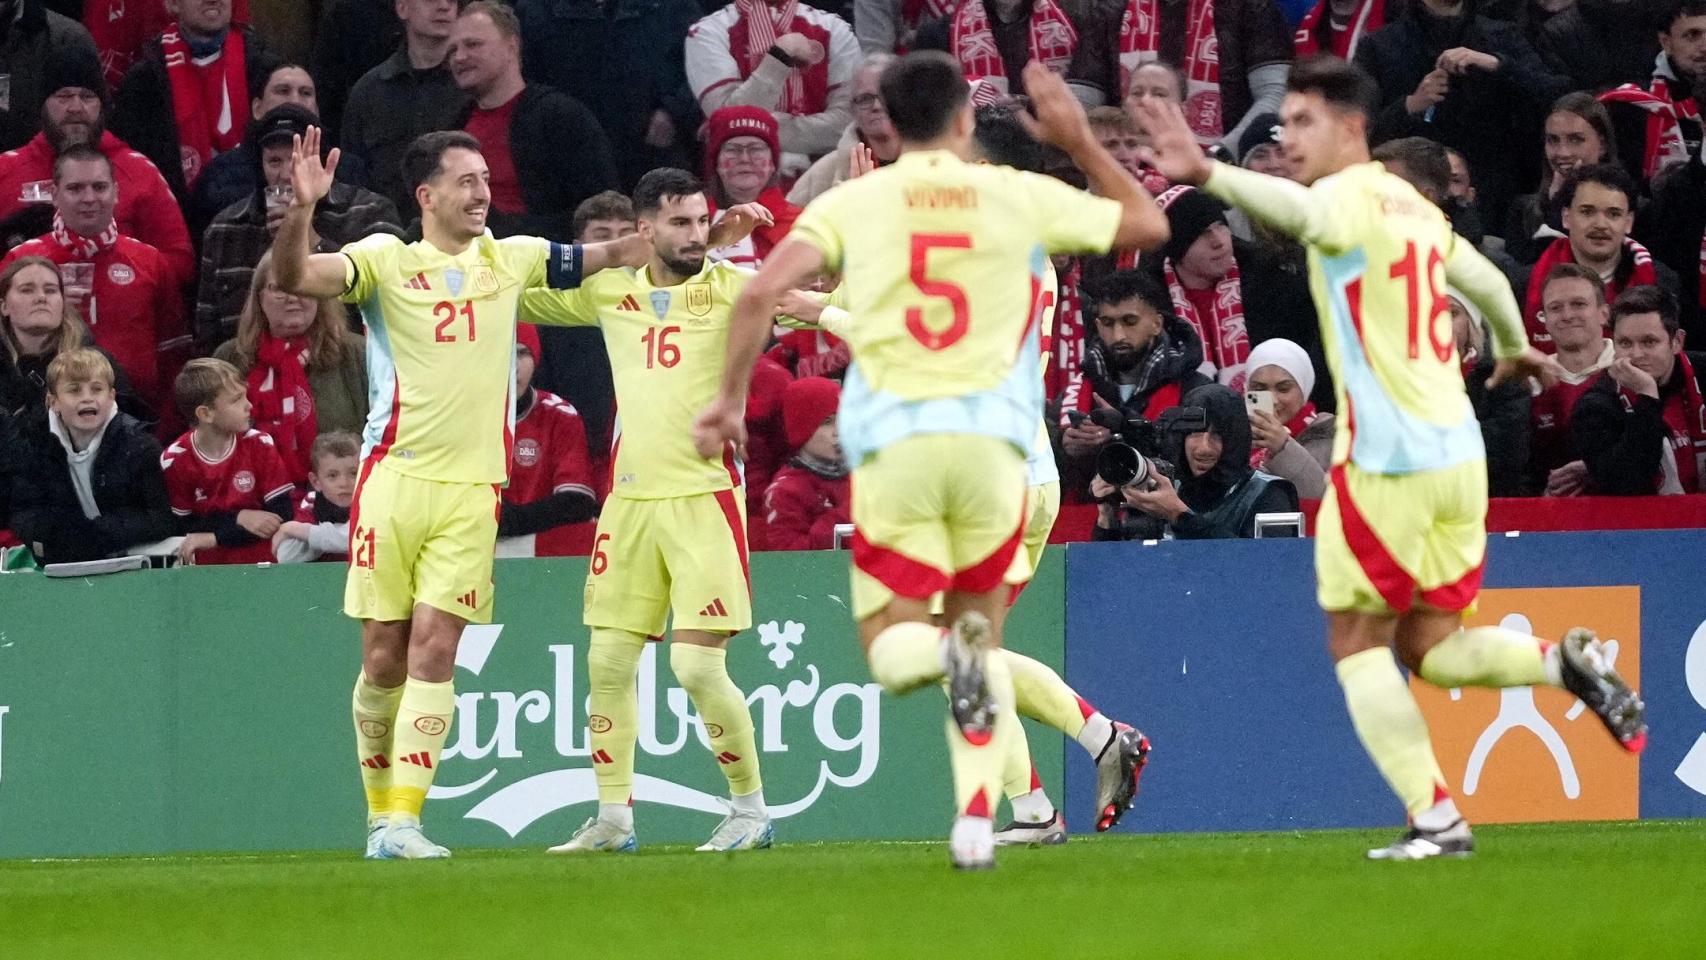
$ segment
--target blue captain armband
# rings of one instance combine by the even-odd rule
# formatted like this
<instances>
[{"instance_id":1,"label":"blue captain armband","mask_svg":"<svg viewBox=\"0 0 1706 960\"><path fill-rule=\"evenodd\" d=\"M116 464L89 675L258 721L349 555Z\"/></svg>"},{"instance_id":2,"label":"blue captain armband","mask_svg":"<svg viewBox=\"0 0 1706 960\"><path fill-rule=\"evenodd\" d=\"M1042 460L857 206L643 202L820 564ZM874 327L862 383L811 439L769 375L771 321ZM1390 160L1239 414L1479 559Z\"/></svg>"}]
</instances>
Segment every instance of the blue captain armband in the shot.
<instances>
[{"instance_id":1,"label":"blue captain armband","mask_svg":"<svg viewBox=\"0 0 1706 960\"><path fill-rule=\"evenodd\" d=\"M581 285L584 272L584 248L580 243L566 244L550 242L548 252L546 285L552 290L569 290L577 288Z\"/></svg>"}]
</instances>

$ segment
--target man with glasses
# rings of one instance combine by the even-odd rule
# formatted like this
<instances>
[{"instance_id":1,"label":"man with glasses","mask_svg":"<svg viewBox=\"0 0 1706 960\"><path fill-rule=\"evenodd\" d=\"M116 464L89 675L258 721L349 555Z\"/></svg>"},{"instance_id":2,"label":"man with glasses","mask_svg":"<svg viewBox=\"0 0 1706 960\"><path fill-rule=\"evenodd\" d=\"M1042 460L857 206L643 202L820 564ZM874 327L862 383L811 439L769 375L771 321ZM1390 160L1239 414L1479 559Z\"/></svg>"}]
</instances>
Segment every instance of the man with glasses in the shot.
<instances>
[{"instance_id":1,"label":"man with glasses","mask_svg":"<svg viewBox=\"0 0 1706 960\"><path fill-rule=\"evenodd\" d=\"M819 159L796 183L787 198L790 203L803 208L816 197L847 178L856 152L864 154L877 166L893 162L899 155L900 143L881 98L879 84L881 73L895 59L892 54L880 53L868 57L854 76L852 97L853 121L844 133L835 151Z\"/></svg>"}]
</instances>

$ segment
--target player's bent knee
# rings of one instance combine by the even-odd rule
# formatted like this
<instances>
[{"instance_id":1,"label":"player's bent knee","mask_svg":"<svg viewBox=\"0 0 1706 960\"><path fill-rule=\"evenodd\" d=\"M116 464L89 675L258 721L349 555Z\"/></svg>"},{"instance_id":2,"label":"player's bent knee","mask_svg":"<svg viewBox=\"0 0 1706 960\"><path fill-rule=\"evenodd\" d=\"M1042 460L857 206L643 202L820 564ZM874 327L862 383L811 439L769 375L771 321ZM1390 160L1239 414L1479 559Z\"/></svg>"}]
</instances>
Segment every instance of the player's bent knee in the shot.
<instances>
[{"instance_id":1,"label":"player's bent knee","mask_svg":"<svg viewBox=\"0 0 1706 960\"><path fill-rule=\"evenodd\" d=\"M726 670L726 657L720 648L688 644L672 643L670 647L670 667L683 688L691 694L732 682Z\"/></svg>"},{"instance_id":2,"label":"player's bent knee","mask_svg":"<svg viewBox=\"0 0 1706 960\"><path fill-rule=\"evenodd\" d=\"M623 631L595 627L592 632L587 655L588 679L591 689L603 692L632 691L645 643L645 637Z\"/></svg>"}]
</instances>

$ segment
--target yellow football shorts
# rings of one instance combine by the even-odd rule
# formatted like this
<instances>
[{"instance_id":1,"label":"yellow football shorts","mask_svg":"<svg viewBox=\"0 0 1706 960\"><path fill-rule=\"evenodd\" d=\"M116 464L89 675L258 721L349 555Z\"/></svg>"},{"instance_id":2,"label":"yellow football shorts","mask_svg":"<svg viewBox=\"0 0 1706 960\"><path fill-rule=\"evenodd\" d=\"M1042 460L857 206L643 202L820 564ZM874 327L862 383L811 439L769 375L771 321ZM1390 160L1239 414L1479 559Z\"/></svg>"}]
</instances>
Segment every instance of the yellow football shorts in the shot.
<instances>
[{"instance_id":1,"label":"yellow football shorts","mask_svg":"<svg viewBox=\"0 0 1706 960\"><path fill-rule=\"evenodd\" d=\"M475 623L490 623L493 598L492 570L500 501L499 488L492 484L440 482L413 477L394 470L384 462L370 462L365 466L352 503L350 564L346 582L345 613L351 617L384 621L408 620L416 604L425 604Z\"/></svg>"},{"instance_id":2,"label":"yellow football shorts","mask_svg":"<svg viewBox=\"0 0 1706 960\"><path fill-rule=\"evenodd\" d=\"M1348 463L1334 467L1317 521L1316 558L1319 603L1325 610L1397 615L1409 611L1417 600L1440 611L1471 610L1479 593L1486 547L1487 482L1485 461L1476 460L1451 467L1409 474L1367 473Z\"/></svg>"},{"instance_id":3,"label":"yellow football shorts","mask_svg":"<svg viewBox=\"0 0 1706 960\"><path fill-rule=\"evenodd\" d=\"M886 607L897 596L924 599L946 590L983 594L1000 586L1011 568L1029 522L1024 454L1008 442L993 437L965 434L918 434L893 443L865 460L852 473L852 516L855 526L852 591L854 617L860 621Z\"/></svg>"},{"instance_id":4,"label":"yellow football shorts","mask_svg":"<svg viewBox=\"0 0 1706 960\"><path fill-rule=\"evenodd\" d=\"M1058 480L1030 486L1027 497L1029 513L1022 541L1022 549L1016 551L1004 579L1009 588L1008 607L1013 605L1033 577L1047 544L1060 509L1060 486ZM931 598L929 611L934 617L945 614L945 596L939 593Z\"/></svg>"},{"instance_id":5,"label":"yellow football shorts","mask_svg":"<svg viewBox=\"0 0 1706 960\"><path fill-rule=\"evenodd\" d=\"M752 614L744 497L736 489L709 494L646 500L609 497L598 522L585 596L583 621L587 626L617 629L656 638L661 637L673 611L673 628L713 632L738 632L751 626Z\"/></svg>"}]
</instances>

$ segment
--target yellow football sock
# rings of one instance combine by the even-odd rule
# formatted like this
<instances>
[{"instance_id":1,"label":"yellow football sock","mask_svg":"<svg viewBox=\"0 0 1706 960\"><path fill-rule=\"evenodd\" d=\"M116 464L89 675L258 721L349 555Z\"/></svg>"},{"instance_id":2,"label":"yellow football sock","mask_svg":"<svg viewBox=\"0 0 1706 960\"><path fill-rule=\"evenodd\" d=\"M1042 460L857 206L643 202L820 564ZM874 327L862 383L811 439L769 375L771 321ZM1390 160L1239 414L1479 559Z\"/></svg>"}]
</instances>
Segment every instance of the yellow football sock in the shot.
<instances>
[{"instance_id":1,"label":"yellow football sock","mask_svg":"<svg viewBox=\"0 0 1706 960\"><path fill-rule=\"evenodd\" d=\"M607 628L592 628L587 658L590 690L588 728L593 765L601 804L629 804L632 798L637 734L637 703L636 680L646 638L636 633Z\"/></svg>"},{"instance_id":2,"label":"yellow football sock","mask_svg":"<svg viewBox=\"0 0 1706 960\"><path fill-rule=\"evenodd\" d=\"M1001 653L1011 674L1015 693L1015 709L1019 713L1044 723L1070 737L1077 737L1086 724L1087 706L1054 670L1032 658L1004 649Z\"/></svg>"},{"instance_id":3,"label":"yellow football sock","mask_svg":"<svg viewBox=\"0 0 1706 960\"><path fill-rule=\"evenodd\" d=\"M747 796L761 789L762 783L752 720L743 694L728 675L726 668L726 649L673 642L670 646L670 665L677 679L688 694L703 723L711 742L713 752L730 786L731 796Z\"/></svg>"},{"instance_id":4,"label":"yellow football sock","mask_svg":"<svg viewBox=\"0 0 1706 960\"><path fill-rule=\"evenodd\" d=\"M1427 810L1445 795L1444 778L1435 758L1425 720L1389 648L1383 646L1359 652L1337 662L1336 670L1354 726L1366 750L1412 817Z\"/></svg>"},{"instance_id":5,"label":"yellow football sock","mask_svg":"<svg viewBox=\"0 0 1706 960\"><path fill-rule=\"evenodd\" d=\"M433 682L411 677L405 683L398 708L392 753L393 781L391 792L391 816L418 820L455 712L455 695L452 681Z\"/></svg>"},{"instance_id":6,"label":"yellow football sock","mask_svg":"<svg viewBox=\"0 0 1706 960\"><path fill-rule=\"evenodd\" d=\"M1003 786L1005 795L1010 801L1021 797L1040 787L1029 748L1027 735L1022 724L1016 724L1014 735L1008 737L1003 768Z\"/></svg>"},{"instance_id":7,"label":"yellow football sock","mask_svg":"<svg viewBox=\"0 0 1706 960\"><path fill-rule=\"evenodd\" d=\"M1548 679L1546 665L1548 644L1535 637L1498 627L1483 626L1460 630L1432 648L1423 658L1419 673L1425 680L1442 687L1506 687L1557 683Z\"/></svg>"},{"instance_id":8,"label":"yellow football sock","mask_svg":"<svg viewBox=\"0 0 1706 960\"><path fill-rule=\"evenodd\" d=\"M362 779L367 801L369 823L389 814L392 782L391 753L396 717L405 686L389 688L378 687L362 672L359 676L354 689L352 709Z\"/></svg>"},{"instance_id":9,"label":"yellow football sock","mask_svg":"<svg viewBox=\"0 0 1706 960\"><path fill-rule=\"evenodd\" d=\"M943 630L939 627L919 621L906 621L893 624L881 631L868 647L868 660L873 678L892 694L903 694L944 679L942 648Z\"/></svg>"},{"instance_id":10,"label":"yellow football sock","mask_svg":"<svg viewBox=\"0 0 1706 960\"><path fill-rule=\"evenodd\" d=\"M1022 736L1017 715L1013 709L1013 682L1005 658L997 655L986 659L985 680L991 694L1000 707L990 741L981 746L974 746L965 740L950 712L946 726L946 731L955 790L956 811L958 815L992 818L996 804L1003 791L1013 736Z\"/></svg>"}]
</instances>

